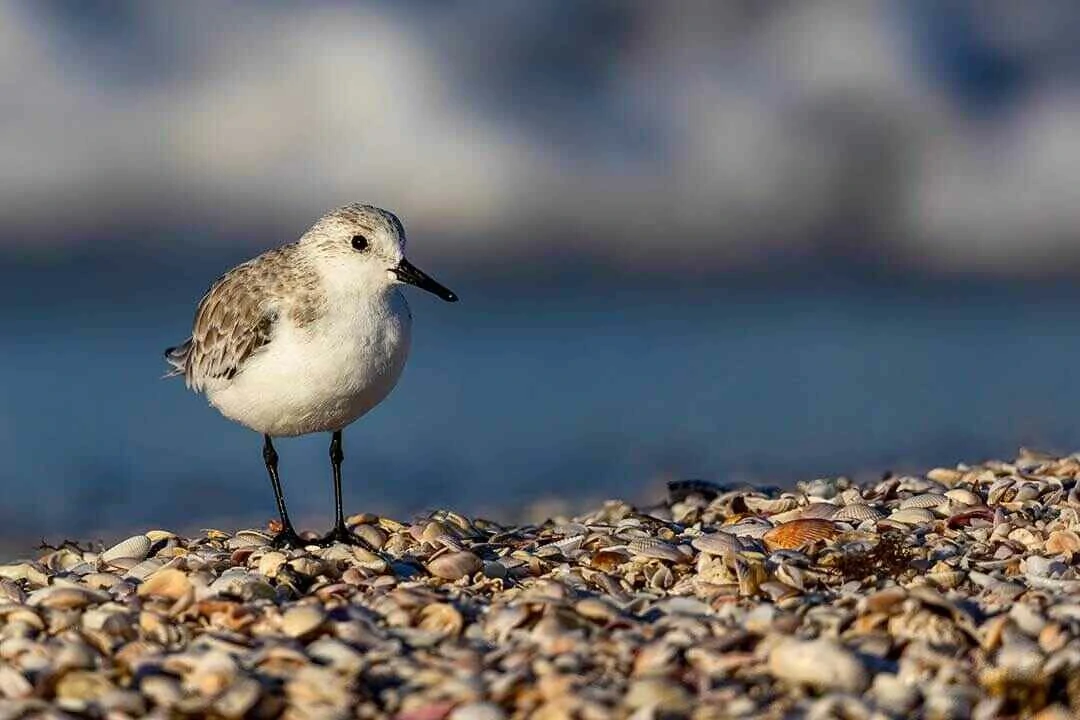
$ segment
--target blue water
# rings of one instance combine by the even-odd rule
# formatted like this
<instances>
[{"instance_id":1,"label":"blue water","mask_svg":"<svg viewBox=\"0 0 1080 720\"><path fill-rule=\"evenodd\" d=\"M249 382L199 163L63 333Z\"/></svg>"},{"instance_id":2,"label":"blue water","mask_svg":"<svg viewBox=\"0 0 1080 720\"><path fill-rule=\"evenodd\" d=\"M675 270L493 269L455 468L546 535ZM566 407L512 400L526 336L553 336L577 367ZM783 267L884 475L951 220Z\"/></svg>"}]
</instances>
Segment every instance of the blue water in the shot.
<instances>
[{"instance_id":1,"label":"blue water","mask_svg":"<svg viewBox=\"0 0 1080 720\"><path fill-rule=\"evenodd\" d=\"M866 473L1012 455L1021 443L1067 452L1080 444L1078 361L1080 342L1073 317L1080 295L1067 286L1007 285L783 275L683 284L609 278L597 283L488 282L438 274L464 298L457 306L411 292L416 321L413 352L401 384L384 404L346 431L346 500L349 510L407 514L442 505L505 519L520 517L532 502L555 498L576 508L612 495L640 499L656 495L664 477L687 476L783 483L824 474ZM9 309L0 343L0 489L0 544L152 527L191 528L262 522L274 515L257 435L224 420L177 380L162 380L161 349L186 337L194 304L213 272L194 272L178 280L169 266L148 262L141 283L125 284L125 268L8 268L0 298ZM326 436L279 441L282 473L292 512L313 530L329 525L331 502Z\"/></svg>"}]
</instances>

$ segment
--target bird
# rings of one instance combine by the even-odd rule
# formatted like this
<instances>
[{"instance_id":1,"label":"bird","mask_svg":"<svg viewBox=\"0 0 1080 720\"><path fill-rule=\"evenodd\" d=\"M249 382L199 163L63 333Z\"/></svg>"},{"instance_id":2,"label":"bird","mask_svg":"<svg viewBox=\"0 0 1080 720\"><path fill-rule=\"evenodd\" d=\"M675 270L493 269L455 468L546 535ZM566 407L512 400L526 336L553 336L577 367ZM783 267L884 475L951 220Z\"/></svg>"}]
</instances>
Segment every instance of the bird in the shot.
<instances>
[{"instance_id":1,"label":"bird","mask_svg":"<svg viewBox=\"0 0 1080 720\"><path fill-rule=\"evenodd\" d=\"M182 376L188 388L201 394L225 417L263 435L263 459L274 492L281 528L271 541L275 547L288 548L313 544L301 538L289 517L278 469L278 456L272 439L329 432L335 508L335 527L313 543L324 546L339 543L364 545L346 526L342 502L342 430L381 403L398 383L410 351L412 314L401 287L413 285L449 302L458 302L458 296L405 258L406 235L401 221L393 213L373 205L354 203L329 211L316 221L298 240L267 251L231 269L213 283L198 305L189 339L165 351L169 377Z\"/></svg>"}]
</instances>

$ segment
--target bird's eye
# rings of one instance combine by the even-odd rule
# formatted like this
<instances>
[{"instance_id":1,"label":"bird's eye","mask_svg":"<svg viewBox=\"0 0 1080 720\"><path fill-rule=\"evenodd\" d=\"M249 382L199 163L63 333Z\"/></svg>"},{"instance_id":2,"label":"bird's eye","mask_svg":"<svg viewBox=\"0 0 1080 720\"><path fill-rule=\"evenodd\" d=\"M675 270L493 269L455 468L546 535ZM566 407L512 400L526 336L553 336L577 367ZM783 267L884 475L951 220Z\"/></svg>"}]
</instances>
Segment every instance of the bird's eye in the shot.
<instances>
[{"instance_id":1,"label":"bird's eye","mask_svg":"<svg viewBox=\"0 0 1080 720\"><path fill-rule=\"evenodd\" d=\"M351 242L353 248L359 251L363 251L368 248L369 242L367 238L362 235L353 235Z\"/></svg>"}]
</instances>

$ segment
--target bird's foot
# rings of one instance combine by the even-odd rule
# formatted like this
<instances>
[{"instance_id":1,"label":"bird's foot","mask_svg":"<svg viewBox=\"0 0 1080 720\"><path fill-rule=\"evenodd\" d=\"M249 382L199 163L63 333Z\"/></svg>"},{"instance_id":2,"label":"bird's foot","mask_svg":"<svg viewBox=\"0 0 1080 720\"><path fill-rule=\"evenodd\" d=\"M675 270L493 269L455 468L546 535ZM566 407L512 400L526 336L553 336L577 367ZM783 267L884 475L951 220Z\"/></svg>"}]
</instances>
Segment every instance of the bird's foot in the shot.
<instances>
[{"instance_id":1,"label":"bird's foot","mask_svg":"<svg viewBox=\"0 0 1080 720\"><path fill-rule=\"evenodd\" d=\"M350 531L343 525L339 525L321 538L314 542L321 547L328 547L338 543L353 546L362 547L369 550L373 550L368 543L361 538Z\"/></svg>"},{"instance_id":2,"label":"bird's foot","mask_svg":"<svg viewBox=\"0 0 1080 720\"><path fill-rule=\"evenodd\" d=\"M312 542L302 539L292 527L287 527L272 538L270 543L272 547L280 549L295 549L304 547Z\"/></svg>"}]
</instances>

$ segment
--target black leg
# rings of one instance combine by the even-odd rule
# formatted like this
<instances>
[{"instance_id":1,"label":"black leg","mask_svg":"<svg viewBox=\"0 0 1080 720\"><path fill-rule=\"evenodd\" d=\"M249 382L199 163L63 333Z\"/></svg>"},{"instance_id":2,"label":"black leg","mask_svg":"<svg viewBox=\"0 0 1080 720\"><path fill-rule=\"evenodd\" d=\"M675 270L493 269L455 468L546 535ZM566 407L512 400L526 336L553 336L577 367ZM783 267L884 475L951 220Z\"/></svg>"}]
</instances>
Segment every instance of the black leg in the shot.
<instances>
[{"instance_id":1,"label":"black leg","mask_svg":"<svg viewBox=\"0 0 1080 720\"><path fill-rule=\"evenodd\" d=\"M272 543L275 547L302 547L305 543L296 532L289 518L278 472L278 456L269 435L264 435L263 455L267 470L274 490L276 502L282 526L281 531L273 538Z\"/></svg>"},{"instance_id":2,"label":"black leg","mask_svg":"<svg viewBox=\"0 0 1080 720\"><path fill-rule=\"evenodd\" d=\"M344 459L344 455L342 447L342 431L335 431L332 435L329 454L332 465L335 507L335 525L332 531L319 540L319 544L324 545L331 545L337 542L353 545L367 545L361 539L350 532L346 525L344 517L342 496L341 465Z\"/></svg>"}]
</instances>

